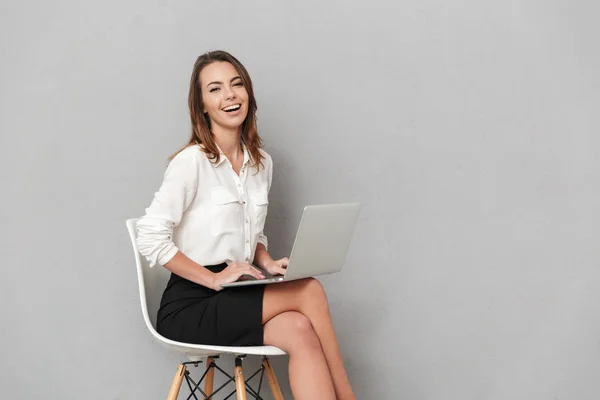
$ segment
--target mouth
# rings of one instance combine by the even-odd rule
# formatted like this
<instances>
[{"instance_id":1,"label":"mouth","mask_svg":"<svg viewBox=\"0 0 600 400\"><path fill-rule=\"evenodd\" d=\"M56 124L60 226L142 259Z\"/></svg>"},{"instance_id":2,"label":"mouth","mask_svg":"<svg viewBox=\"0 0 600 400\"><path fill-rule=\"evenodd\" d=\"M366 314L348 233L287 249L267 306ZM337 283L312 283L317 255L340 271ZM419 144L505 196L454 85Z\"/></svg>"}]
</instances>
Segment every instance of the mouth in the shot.
<instances>
[{"instance_id":1,"label":"mouth","mask_svg":"<svg viewBox=\"0 0 600 400\"><path fill-rule=\"evenodd\" d=\"M237 111L240 109L241 109L241 104L235 104L226 107L222 109L222 111L230 113Z\"/></svg>"}]
</instances>

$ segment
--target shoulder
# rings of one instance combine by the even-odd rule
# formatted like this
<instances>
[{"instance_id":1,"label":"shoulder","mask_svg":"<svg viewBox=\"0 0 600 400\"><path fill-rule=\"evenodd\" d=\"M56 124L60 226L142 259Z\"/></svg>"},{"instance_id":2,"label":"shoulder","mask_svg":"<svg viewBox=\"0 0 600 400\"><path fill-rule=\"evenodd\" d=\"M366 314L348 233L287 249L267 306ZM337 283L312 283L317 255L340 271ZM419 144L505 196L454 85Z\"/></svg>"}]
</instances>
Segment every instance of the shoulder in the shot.
<instances>
[{"instance_id":1,"label":"shoulder","mask_svg":"<svg viewBox=\"0 0 600 400\"><path fill-rule=\"evenodd\" d=\"M198 158L202 153L202 152L199 146L199 145L194 144L196 145L190 145L182 150L176 155L174 159L178 157L183 158Z\"/></svg>"},{"instance_id":2,"label":"shoulder","mask_svg":"<svg viewBox=\"0 0 600 400\"><path fill-rule=\"evenodd\" d=\"M203 154L198 145L190 145L182 150L174 156L172 160L171 159L171 164L196 163L200 162L202 154Z\"/></svg>"},{"instance_id":3,"label":"shoulder","mask_svg":"<svg viewBox=\"0 0 600 400\"><path fill-rule=\"evenodd\" d=\"M184 177L184 179L196 179L198 175L202 161L201 158L202 153L197 146L188 146L175 155L168 164L166 169L165 174L174 177Z\"/></svg>"},{"instance_id":4,"label":"shoulder","mask_svg":"<svg viewBox=\"0 0 600 400\"><path fill-rule=\"evenodd\" d=\"M264 149L260 148L259 150L260 154L264 157L263 164L264 164L266 168L268 165L272 165L272 159L271 157Z\"/></svg>"}]
</instances>

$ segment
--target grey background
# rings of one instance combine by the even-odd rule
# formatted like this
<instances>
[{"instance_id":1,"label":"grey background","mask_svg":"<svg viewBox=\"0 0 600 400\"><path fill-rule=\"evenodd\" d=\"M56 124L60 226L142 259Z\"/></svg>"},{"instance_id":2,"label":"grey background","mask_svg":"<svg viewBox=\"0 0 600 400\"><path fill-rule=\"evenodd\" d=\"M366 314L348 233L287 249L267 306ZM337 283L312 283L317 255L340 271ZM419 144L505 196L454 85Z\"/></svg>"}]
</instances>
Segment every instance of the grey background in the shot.
<instances>
[{"instance_id":1,"label":"grey background","mask_svg":"<svg viewBox=\"0 0 600 400\"><path fill-rule=\"evenodd\" d=\"M188 138L187 90L194 58L208 49L228 49L244 63L253 77L259 108L259 130L276 166L267 228L274 256L288 255L304 204L359 200L364 205L344 271L324 279L349 374L360 399L586 400L600 397L600 276L598 251L600 190L600 65L597 18L600 7L593 1L313 1L99 1L27 1L0 3L1 62L0 245L3 274L0 284L0 386L4 397L14 399L164 399L180 357L159 347L145 330L140 313L133 259L123 220L141 215L161 181L167 157ZM282 384L286 386L285 358L275 362Z\"/></svg>"}]
</instances>

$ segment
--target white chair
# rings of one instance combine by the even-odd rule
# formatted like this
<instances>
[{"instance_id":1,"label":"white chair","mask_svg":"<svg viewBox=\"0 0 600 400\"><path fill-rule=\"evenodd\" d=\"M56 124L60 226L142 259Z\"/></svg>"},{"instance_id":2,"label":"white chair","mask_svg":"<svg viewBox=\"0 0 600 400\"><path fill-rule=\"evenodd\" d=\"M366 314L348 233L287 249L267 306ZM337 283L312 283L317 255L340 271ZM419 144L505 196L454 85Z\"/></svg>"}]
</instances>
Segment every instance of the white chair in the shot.
<instances>
[{"instance_id":1,"label":"white chair","mask_svg":"<svg viewBox=\"0 0 600 400\"><path fill-rule=\"evenodd\" d=\"M155 329L156 317L162 294L168 280L170 273L166 268L158 266L150 268L146 259L138 251L136 245L136 219L127 219L126 225L129 232L135 256L142 312L146 326L154 338L161 344L174 351L184 354L190 360L179 365L168 395L167 400L173 400L177 399L184 376L191 392L188 399L197 398L195 392L199 391L205 399L213 399L213 395L220 391L229 383L235 381L236 390L228 395L227 399L236 392L238 400L247 400L247 393L257 399L261 399L260 392L265 371L275 400L284 400L268 356L286 355L285 351L273 346L261 346L233 347L192 344L174 341L160 335ZM242 358L247 355L263 355L262 366L245 381L242 367ZM215 360L222 354L231 354L235 356L234 376L230 375L216 365ZM197 366L206 357L206 369L197 383L190 377L186 365L193 364ZM230 379L213 392L214 372L216 368ZM259 389L255 390L247 383L260 372ZM199 387L204 379L204 391Z\"/></svg>"}]
</instances>

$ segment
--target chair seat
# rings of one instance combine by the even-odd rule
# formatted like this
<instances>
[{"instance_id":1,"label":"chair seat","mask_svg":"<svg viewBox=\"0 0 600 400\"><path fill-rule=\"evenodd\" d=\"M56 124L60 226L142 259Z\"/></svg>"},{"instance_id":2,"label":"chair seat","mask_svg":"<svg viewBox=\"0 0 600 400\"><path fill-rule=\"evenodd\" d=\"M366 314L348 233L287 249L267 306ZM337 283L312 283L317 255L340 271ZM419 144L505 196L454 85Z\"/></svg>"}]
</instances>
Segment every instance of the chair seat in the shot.
<instances>
[{"instance_id":1,"label":"chair seat","mask_svg":"<svg viewBox=\"0 0 600 400\"><path fill-rule=\"evenodd\" d=\"M258 355L271 356L286 355L286 352L274 346L241 346L237 347L229 346L204 345L187 343L175 341L164 337L152 328L151 332L155 339L162 345L174 351L185 354L191 361L196 361L204 357L221 355L221 354L244 355Z\"/></svg>"}]
</instances>

